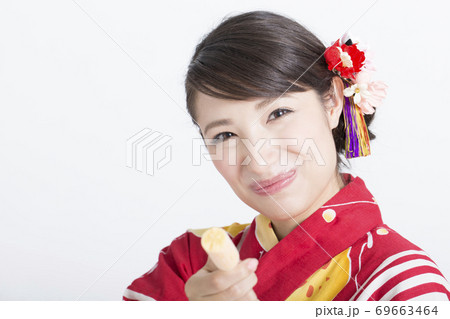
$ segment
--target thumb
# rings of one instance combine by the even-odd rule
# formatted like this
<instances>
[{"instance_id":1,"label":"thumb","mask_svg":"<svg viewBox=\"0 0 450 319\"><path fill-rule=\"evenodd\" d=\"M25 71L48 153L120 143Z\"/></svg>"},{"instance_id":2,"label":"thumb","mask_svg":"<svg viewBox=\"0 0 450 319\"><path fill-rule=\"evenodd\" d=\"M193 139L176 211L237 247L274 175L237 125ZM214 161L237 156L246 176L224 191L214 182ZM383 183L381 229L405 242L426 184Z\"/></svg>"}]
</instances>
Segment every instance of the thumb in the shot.
<instances>
[{"instance_id":1,"label":"thumb","mask_svg":"<svg viewBox=\"0 0 450 319\"><path fill-rule=\"evenodd\" d=\"M210 256L208 254L208 258L206 263L203 267L203 269L209 271L207 272L211 272L219 269L214 263Z\"/></svg>"}]
</instances>

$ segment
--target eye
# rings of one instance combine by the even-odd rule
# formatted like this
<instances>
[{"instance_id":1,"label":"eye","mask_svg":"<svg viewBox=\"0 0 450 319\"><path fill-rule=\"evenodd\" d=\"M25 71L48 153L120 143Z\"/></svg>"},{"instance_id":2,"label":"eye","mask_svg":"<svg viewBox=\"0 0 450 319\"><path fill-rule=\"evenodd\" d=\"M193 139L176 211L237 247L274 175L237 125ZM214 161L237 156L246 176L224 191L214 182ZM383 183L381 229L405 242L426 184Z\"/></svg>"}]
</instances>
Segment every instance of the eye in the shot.
<instances>
[{"instance_id":1,"label":"eye","mask_svg":"<svg viewBox=\"0 0 450 319\"><path fill-rule=\"evenodd\" d=\"M216 143L226 141L226 140L236 134L233 133L231 132L224 132L217 134L213 139L213 143L216 144ZM269 117L269 119L270 121L273 114L274 116L273 120L283 116L284 115L293 112L292 110L284 108L279 108L271 113Z\"/></svg>"},{"instance_id":2,"label":"eye","mask_svg":"<svg viewBox=\"0 0 450 319\"><path fill-rule=\"evenodd\" d=\"M224 141L233 135L234 135L234 133L228 132L223 132L218 134L213 138L213 142L216 143L222 141ZM231 134L231 136L228 136L228 134Z\"/></svg>"},{"instance_id":3,"label":"eye","mask_svg":"<svg viewBox=\"0 0 450 319\"><path fill-rule=\"evenodd\" d=\"M280 108L272 112L269 116L269 119L270 121L273 114L276 117L272 119L275 119L284 115L288 113L293 112L292 110L284 108Z\"/></svg>"}]
</instances>

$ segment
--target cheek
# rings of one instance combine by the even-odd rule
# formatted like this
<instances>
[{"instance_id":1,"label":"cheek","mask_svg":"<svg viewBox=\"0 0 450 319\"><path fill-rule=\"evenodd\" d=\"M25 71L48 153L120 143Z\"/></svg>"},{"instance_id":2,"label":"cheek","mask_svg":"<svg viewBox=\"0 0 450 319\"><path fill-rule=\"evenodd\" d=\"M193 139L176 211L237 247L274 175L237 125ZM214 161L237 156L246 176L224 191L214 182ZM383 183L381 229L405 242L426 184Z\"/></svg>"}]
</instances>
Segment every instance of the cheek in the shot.
<instances>
[{"instance_id":1,"label":"cheek","mask_svg":"<svg viewBox=\"0 0 450 319\"><path fill-rule=\"evenodd\" d=\"M332 134L327 127L324 126L321 131L317 133L316 138L315 136L314 141L317 147L327 166L329 165L333 166L333 163L335 163L336 151L334 142Z\"/></svg>"},{"instance_id":2,"label":"cheek","mask_svg":"<svg viewBox=\"0 0 450 319\"><path fill-rule=\"evenodd\" d=\"M228 156L223 156L223 159L216 159L212 161L214 165L218 171L225 179L230 185L236 183L238 180L238 166L233 164L228 161ZM224 155L227 155L225 151Z\"/></svg>"},{"instance_id":3,"label":"cheek","mask_svg":"<svg viewBox=\"0 0 450 319\"><path fill-rule=\"evenodd\" d=\"M324 162L326 167L335 165L336 161L336 153L335 146L331 131L325 122L320 117L313 121L296 121L289 124L285 129L283 133L288 138L293 138L297 139L297 145L289 145L288 148L289 152L295 154L305 160L304 164L309 166L313 164L323 166ZM312 163L306 159L313 159ZM315 159L315 155L320 158Z\"/></svg>"}]
</instances>

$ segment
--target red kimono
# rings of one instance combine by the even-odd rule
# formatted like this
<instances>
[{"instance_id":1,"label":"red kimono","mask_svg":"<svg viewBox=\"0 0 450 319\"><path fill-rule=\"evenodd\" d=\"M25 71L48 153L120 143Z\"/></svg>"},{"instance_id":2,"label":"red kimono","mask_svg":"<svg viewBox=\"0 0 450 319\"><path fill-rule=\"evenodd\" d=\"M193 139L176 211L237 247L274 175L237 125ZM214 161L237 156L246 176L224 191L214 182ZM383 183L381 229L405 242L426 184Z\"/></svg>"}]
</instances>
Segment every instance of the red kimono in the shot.
<instances>
[{"instance_id":1,"label":"red kimono","mask_svg":"<svg viewBox=\"0 0 450 319\"><path fill-rule=\"evenodd\" d=\"M256 273L259 282L253 288L259 300L406 300L450 300L449 284L430 257L421 249L401 236L382 221L379 206L361 178L345 173L346 186L279 242L268 218L259 213L250 224L235 223L224 227L239 251L241 260L252 257L260 260ZM134 280L124 292L123 300L188 300L184 291L185 282L207 262L207 256L200 244L201 236L206 229L189 229L161 250L158 261L151 270Z\"/></svg>"}]
</instances>

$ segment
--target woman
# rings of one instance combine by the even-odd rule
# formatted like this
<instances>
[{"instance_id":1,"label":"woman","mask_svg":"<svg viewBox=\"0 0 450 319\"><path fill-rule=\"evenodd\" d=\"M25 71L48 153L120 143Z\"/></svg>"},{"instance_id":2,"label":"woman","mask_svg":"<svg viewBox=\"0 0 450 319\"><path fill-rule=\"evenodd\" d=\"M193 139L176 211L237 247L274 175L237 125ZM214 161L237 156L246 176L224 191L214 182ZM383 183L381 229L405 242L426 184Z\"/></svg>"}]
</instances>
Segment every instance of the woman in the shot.
<instances>
[{"instance_id":1,"label":"woman","mask_svg":"<svg viewBox=\"0 0 450 319\"><path fill-rule=\"evenodd\" d=\"M377 94L365 94L367 87L354 85L349 80L360 71L357 64L365 59L363 54L335 48L336 56L324 54L326 47L309 31L291 19L267 11L254 11L228 18L206 36L197 47L188 69L185 84L188 110L212 156L214 165L240 199L259 213L251 223L223 226L239 251L241 262L231 271L219 271L200 245L200 237L206 229L190 229L161 250L158 262L150 271L134 281L124 293L123 300L449 300L450 295L447 281L427 254L383 223L377 203L360 178L341 172L342 154L360 151L362 156L369 155L368 140L375 138L368 128L373 118ZM353 108L357 102L365 114L349 123L343 109L350 96ZM349 138L351 126L360 143L352 146ZM348 48L355 48L349 41Z\"/></svg>"}]
</instances>

